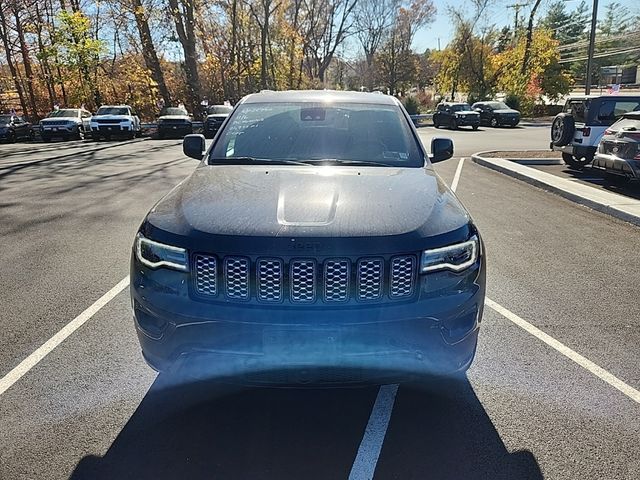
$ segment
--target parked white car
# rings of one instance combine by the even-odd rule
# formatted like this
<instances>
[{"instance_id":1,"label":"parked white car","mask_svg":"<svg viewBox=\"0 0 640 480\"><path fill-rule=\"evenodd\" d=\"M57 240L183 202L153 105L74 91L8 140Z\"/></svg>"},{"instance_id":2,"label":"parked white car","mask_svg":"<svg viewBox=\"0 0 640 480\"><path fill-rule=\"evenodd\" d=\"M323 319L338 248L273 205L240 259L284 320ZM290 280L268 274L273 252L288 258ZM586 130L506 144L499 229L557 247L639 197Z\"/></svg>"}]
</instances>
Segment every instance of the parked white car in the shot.
<instances>
[{"instance_id":1,"label":"parked white car","mask_svg":"<svg viewBox=\"0 0 640 480\"><path fill-rule=\"evenodd\" d=\"M86 133L90 131L90 124L92 116L91 112L81 108L65 108L55 110L49 113L39 124L40 134L43 141L48 142L55 138L60 138L64 140L75 139L84 139Z\"/></svg>"},{"instance_id":2,"label":"parked white car","mask_svg":"<svg viewBox=\"0 0 640 480\"><path fill-rule=\"evenodd\" d=\"M91 118L91 133L93 140L99 141L102 137L108 140L115 136L124 137L130 139L141 136L142 132L140 119L135 111L131 106L125 105L110 106L106 105L100 107L95 115Z\"/></svg>"},{"instance_id":3,"label":"parked white car","mask_svg":"<svg viewBox=\"0 0 640 480\"><path fill-rule=\"evenodd\" d=\"M562 156L565 163L572 168L580 169L592 162L599 143L608 128L625 114L640 110L640 96L633 95L612 95L600 96L593 95L589 96L577 96L567 99L562 113L558 114L552 123L550 149L562 152Z\"/></svg>"}]
</instances>

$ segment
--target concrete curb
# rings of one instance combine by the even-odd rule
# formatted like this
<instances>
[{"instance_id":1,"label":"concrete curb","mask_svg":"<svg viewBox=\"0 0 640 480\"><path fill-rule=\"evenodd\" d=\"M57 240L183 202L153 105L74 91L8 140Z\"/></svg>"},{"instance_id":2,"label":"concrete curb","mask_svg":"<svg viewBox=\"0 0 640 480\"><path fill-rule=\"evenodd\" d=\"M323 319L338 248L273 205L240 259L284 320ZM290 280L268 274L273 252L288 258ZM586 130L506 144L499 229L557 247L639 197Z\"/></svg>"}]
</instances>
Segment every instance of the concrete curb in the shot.
<instances>
[{"instance_id":1,"label":"concrete curb","mask_svg":"<svg viewBox=\"0 0 640 480\"><path fill-rule=\"evenodd\" d=\"M603 191L566 179L522 165L512 161L500 158L486 158L481 155L493 152L485 151L471 155L472 162L499 172L520 180L544 190L550 191L574 202L633 224L640 226L640 201L610 192Z\"/></svg>"}]
</instances>

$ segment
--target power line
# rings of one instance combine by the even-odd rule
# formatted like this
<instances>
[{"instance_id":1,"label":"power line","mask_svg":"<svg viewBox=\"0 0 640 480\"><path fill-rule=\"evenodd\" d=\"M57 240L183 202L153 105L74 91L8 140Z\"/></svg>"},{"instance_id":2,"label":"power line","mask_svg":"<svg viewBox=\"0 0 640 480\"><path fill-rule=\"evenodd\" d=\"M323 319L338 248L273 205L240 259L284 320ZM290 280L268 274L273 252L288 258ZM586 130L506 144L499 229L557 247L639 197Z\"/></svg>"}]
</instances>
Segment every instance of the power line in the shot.
<instances>
[{"instance_id":1,"label":"power line","mask_svg":"<svg viewBox=\"0 0 640 480\"><path fill-rule=\"evenodd\" d=\"M595 54L591 58L603 58L616 55L635 52L636 51L640 51L640 46L636 47L630 47L623 49ZM579 61L588 60L589 56L584 57L565 59L561 59L558 63L570 63Z\"/></svg>"}]
</instances>

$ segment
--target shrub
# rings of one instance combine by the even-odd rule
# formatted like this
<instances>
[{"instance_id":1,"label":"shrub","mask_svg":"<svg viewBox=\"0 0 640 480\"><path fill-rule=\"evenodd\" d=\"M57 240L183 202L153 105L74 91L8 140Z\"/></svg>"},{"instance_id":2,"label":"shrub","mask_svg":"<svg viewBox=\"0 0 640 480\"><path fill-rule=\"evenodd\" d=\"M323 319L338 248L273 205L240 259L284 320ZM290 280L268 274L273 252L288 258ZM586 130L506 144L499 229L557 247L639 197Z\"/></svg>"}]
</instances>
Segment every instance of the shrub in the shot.
<instances>
[{"instance_id":1,"label":"shrub","mask_svg":"<svg viewBox=\"0 0 640 480\"><path fill-rule=\"evenodd\" d=\"M403 103L404 107L409 115L414 115L419 113L419 104L415 97L411 96L407 96L404 100L403 98Z\"/></svg>"}]
</instances>

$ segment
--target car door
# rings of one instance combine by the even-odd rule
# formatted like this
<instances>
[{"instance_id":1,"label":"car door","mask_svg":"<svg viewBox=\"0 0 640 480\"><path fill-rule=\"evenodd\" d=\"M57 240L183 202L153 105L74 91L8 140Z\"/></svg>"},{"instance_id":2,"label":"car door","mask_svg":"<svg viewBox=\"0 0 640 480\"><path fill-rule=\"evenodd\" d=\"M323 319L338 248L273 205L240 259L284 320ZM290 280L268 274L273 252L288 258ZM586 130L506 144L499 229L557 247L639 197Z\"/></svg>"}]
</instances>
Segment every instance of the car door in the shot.
<instances>
[{"instance_id":1,"label":"car door","mask_svg":"<svg viewBox=\"0 0 640 480\"><path fill-rule=\"evenodd\" d=\"M480 114L481 120L483 123L490 124L493 114L493 108L488 105L483 105Z\"/></svg>"}]
</instances>

